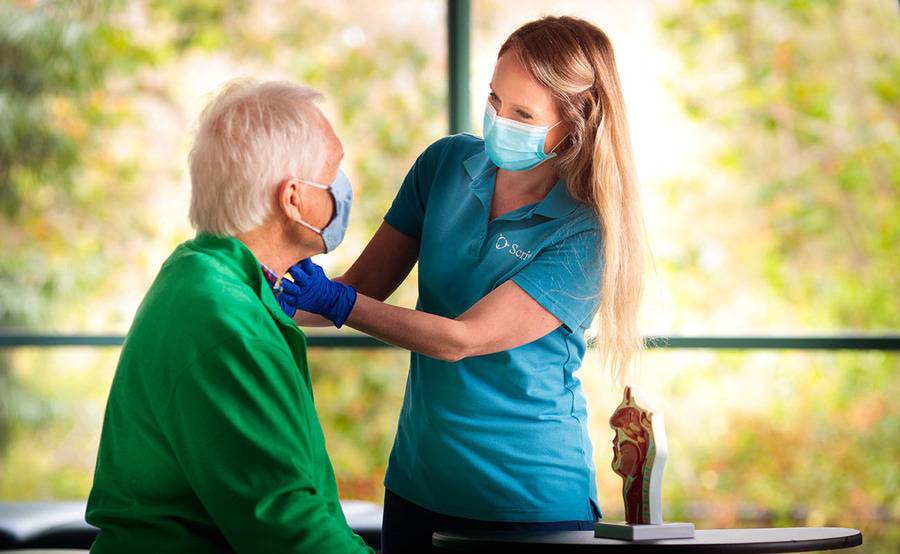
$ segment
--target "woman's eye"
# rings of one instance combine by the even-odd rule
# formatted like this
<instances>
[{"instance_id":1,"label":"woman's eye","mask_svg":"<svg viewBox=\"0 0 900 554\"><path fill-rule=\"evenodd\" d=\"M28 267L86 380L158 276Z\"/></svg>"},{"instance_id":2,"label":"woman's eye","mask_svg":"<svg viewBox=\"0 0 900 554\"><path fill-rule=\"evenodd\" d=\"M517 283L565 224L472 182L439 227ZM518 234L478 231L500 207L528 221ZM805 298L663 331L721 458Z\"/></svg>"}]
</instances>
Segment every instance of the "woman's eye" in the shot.
<instances>
[{"instance_id":1,"label":"woman's eye","mask_svg":"<svg viewBox=\"0 0 900 554\"><path fill-rule=\"evenodd\" d=\"M524 119L532 119L532 116L526 112L520 110L516 112L518 113L518 115Z\"/></svg>"}]
</instances>

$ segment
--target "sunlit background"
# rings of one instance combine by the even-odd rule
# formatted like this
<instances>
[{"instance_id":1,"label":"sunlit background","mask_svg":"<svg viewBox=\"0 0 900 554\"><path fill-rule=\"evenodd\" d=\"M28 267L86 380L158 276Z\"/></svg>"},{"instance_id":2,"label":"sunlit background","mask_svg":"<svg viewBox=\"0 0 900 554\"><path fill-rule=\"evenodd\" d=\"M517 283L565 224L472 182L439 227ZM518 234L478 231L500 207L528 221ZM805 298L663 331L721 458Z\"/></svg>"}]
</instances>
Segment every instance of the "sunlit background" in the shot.
<instances>
[{"instance_id":1,"label":"sunlit background","mask_svg":"<svg viewBox=\"0 0 900 554\"><path fill-rule=\"evenodd\" d=\"M768 335L897 334L900 322L900 10L895 0L681 0L477 1L471 11L471 131L477 134L498 46L518 25L545 14L582 16L603 28L614 44L626 99L653 258L641 322L646 335ZM189 186L186 161L196 115L217 89L231 78L289 79L318 88L328 97L323 107L342 139L356 198L347 239L336 252L316 259L333 276L348 268L373 234L416 155L448 131L447 15L445 1L151 0L40 2L2 0L0 20L0 331L122 335L161 263L176 245L194 235L187 221ZM664 485L665 519L695 521L698 527L833 525L861 528L868 552L900 551L900 358L897 351L652 349L643 358L639 381L665 412L671 452ZM21 348L0 349L0 499L85 499L90 488L105 401L119 348ZM343 497L382 501L382 481L406 378L408 354L398 350L312 349L310 355L316 401ZM588 395L601 507L609 519L622 518L621 481L611 470L609 415L621 398L592 353L579 373ZM416 300L415 272L389 301L412 308Z\"/></svg>"}]
</instances>

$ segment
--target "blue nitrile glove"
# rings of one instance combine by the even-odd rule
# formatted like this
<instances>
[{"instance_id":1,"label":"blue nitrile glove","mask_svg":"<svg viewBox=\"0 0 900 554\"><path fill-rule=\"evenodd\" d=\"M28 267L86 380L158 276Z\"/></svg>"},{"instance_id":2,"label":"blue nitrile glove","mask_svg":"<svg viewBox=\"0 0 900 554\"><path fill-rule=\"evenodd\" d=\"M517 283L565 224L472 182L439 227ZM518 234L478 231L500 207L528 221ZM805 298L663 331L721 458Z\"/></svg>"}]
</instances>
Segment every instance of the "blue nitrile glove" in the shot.
<instances>
[{"instance_id":1,"label":"blue nitrile glove","mask_svg":"<svg viewBox=\"0 0 900 554\"><path fill-rule=\"evenodd\" d=\"M282 278L277 286L273 288L276 300L281 309L289 318L293 318L296 312L296 309L293 305L296 300L296 295L291 293L284 287L283 283L287 283L292 289L290 290L296 290L296 287L286 279Z\"/></svg>"},{"instance_id":2,"label":"blue nitrile glove","mask_svg":"<svg viewBox=\"0 0 900 554\"><path fill-rule=\"evenodd\" d=\"M290 267L288 271L294 281L282 279L281 284L283 289L279 297L279 303L286 312L285 305L290 309L301 310L321 315L331 321L338 329L343 325L353 308L357 297L357 292L352 286L329 280L322 268L307 258Z\"/></svg>"}]
</instances>

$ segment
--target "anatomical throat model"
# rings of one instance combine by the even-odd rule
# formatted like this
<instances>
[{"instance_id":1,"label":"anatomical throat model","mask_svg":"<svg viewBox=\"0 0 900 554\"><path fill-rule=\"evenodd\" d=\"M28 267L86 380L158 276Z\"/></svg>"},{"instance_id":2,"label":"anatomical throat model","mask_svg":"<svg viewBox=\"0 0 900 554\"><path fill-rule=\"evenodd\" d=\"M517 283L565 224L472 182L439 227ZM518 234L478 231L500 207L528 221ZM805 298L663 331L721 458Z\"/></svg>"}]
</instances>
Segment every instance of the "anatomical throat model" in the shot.
<instances>
[{"instance_id":1,"label":"anatomical throat model","mask_svg":"<svg viewBox=\"0 0 900 554\"><path fill-rule=\"evenodd\" d=\"M610 424L615 432L613 443L614 456L612 464L613 471L623 478L623 496L627 524L662 524L661 489L662 477L667 455L667 447L663 415L637 405L631 387L625 387L624 399L610 419Z\"/></svg>"},{"instance_id":2,"label":"anatomical throat model","mask_svg":"<svg viewBox=\"0 0 900 554\"><path fill-rule=\"evenodd\" d=\"M597 523L594 536L600 537L636 540L674 538L693 538L694 526L690 523L664 523L662 509L662 481L668 450L663 414L653 409L643 398L639 399L632 387L625 387L623 400L610 418L610 425L614 431L612 470L623 479L623 497L626 522L621 524Z\"/></svg>"}]
</instances>

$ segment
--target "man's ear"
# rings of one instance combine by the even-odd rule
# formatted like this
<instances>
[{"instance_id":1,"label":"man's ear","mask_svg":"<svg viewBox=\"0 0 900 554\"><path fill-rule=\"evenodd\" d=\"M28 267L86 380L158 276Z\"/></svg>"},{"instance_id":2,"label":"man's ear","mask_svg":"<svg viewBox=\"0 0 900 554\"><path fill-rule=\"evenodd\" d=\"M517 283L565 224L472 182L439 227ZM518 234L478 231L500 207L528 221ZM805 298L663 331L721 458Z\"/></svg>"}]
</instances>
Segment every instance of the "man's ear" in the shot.
<instances>
[{"instance_id":1,"label":"man's ear","mask_svg":"<svg viewBox=\"0 0 900 554\"><path fill-rule=\"evenodd\" d=\"M295 221L302 218L302 198L300 189L301 185L295 178L287 179L280 183L277 189L277 204L280 210L290 219Z\"/></svg>"}]
</instances>

